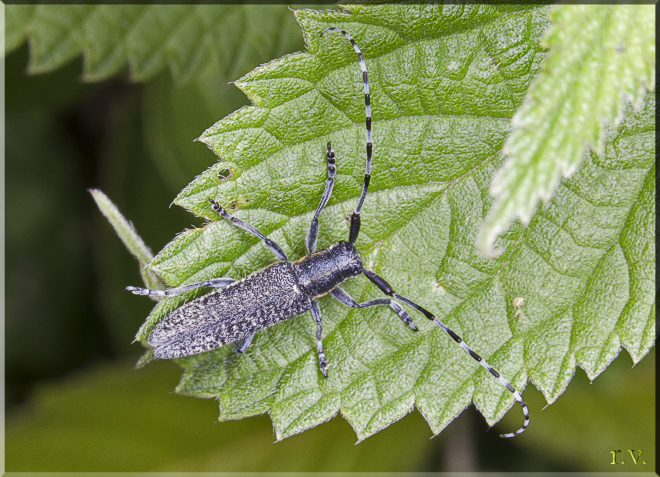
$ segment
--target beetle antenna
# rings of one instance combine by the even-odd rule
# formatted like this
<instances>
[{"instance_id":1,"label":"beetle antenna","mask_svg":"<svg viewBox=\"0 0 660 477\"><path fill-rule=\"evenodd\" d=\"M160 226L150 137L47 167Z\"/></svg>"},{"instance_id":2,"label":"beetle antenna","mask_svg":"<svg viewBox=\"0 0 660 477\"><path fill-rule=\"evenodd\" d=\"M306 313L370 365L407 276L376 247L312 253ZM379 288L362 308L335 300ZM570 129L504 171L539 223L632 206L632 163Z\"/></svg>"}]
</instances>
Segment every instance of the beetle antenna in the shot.
<instances>
[{"instance_id":1,"label":"beetle antenna","mask_svg":"<svg viewBox=\"0 0 660 477\"><path fill-rule=\"evenodd\" d=\"M507 438L515 436L525 431L528 426L530 421L528 407L518 391L514 387L480 356L475 352L453 331L430 312L416 303L396 293L389 284L381 277L375 273L365 269L362 273L387 295L397 299L409 305L421 313L443 330L466 352L475 360L480 364L509 391L511 392L522 408L524 417L524 425L516 431L511 433L503 434L499 437Z\"/></svg>"},{"instance_id":2,"label":"beetle antenna","mask_svg":"<svg viewBox=\"0 0 660 477\"><path fill-rule=\"evenodd\" d=\"M341 28L333 27L328 27L321 34L322 37L327 31L337 31L344 35L351 43L354 49L357 54L362 72L364 87L366 114L366 167L362 192L357 206L351 217L351 226L349 236L349 241L352 245L356 242L360 227L360 212L367 193L370 180L372 151L371 125L372 119L371 115L370 94L366 65L361 51L352 36Z\"/></svg>"}]
</instances>

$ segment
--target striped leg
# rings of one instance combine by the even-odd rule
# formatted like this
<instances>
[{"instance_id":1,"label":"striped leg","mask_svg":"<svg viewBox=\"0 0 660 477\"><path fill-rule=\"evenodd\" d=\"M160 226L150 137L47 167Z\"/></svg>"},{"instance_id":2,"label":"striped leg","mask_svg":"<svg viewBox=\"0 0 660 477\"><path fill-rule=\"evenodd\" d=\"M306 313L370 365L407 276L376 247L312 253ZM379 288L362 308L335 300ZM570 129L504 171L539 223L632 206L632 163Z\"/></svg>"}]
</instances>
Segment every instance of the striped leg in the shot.
<instances>
[{"instance_id":1,"label":"striped leg","mask_svg":"<svg viewBox=\"0 0 660 477\"><path fill-rule=\"evenodd\" d=\"M235 225L244 230L254 235L263 240L266 245L276 256L280 260L286 261L288 259L285 253L280 246L262 234L262 233L252 226L241 220L228 214L221 206L212 199L208 199L212 205L214 210L220 214L224 218L231 221Z\"/></svg>"},{"instance_id":2,"label":"striped leg","mask_svg":"<svg viewBox=\"0 0 660 477\"><path fill-rule=\"evenodd\" d=\"M344 35L351 43L358 57L363 79L365 99L366 117L366 153L367 157L363 188L357 207L351 216L351 226L349 236L349 243L354 244L357 239L360 229L360 212L368 190L370 180L372 151L371 123L372 121L370 99L370 91L366 66L362 53L352 36L342 29L335 27L331 27L324 30L321 34L322 37L327 31L337 31Z\"/></svg>"},{"instance_id":3,"label":"striped leg","mask_svg":"<svg viewBox=\"0 0 660 477\"><path fill-rule=\"evenodd\" d=\"M381 298L372 300L358 304L348 293L338 286L331 293L331 295L347 306L355 308L364 308L377 305L388 305L397 313L404 323L410 327L413 331L417 331L417 327L413 324L413 320L397 302L388 298Z\"/></svg>"},{"instance_id":4,"label":"striped leg","mask_svg":"<svg viewBox=\"0 0 660 477\"><path fill-rule=\"evenodd\" d=\"M466 345L461 338L431 313L419 305L395 293L391 287L386 281L376 274L368 270L362 272L387 295L394 297L411 306L420 312L442 329L468 353L473 358L485 368L507 388L511 392L522 407L525 420L523 426L515 432L501 435L504 438L512 437L525 431L529 423L529 412L526 404L517 390L481 357Z\"/></svg>"},{"instance_id":5,"label":"striped leg","mask_svg":"<svg viewBox=\"0 0 660 477\"><path fill-rule=\"evenodd\" d=\"M325 188L320 203L312 220L306 239L307 250L309 254L313 253L316 249L318 234L318 218L320 213L327 203L332 193L336 171L335 160L335 153L331 148L331 143L328 141L327 148L328 174L328 178L325 183Z\"/></svg>"},{"instance_id":6,"label":"striped leg","mask_svg":"<svg viewBox=\"0 0 660 477\"><path fill-rule=\"evenodd\" d=\"M319 366L322 373L325 378L327 378L327 370L328 366L325 355L322 342L322 332L321 313L320 309L316 300L312 300L311 304L312 304L311 310L313 317L317 324L317 332L316 336L317 342L317 352L319 360Z\"/></svg>"},{"instance_id":7,"label":"striped leg","mask_svg":"<svg viewBox=\"0 0 660 477\"><path fill-rule=\"evenodd\" d=\"M155 290L130 286L126 287L125 290L137 295L160 296L160 297L175 296L195 288L204 287L225 287L236 281L235 279L227 278L218 278L191 284L168 289L169 290Z\"/></svg>"}]
</instances>

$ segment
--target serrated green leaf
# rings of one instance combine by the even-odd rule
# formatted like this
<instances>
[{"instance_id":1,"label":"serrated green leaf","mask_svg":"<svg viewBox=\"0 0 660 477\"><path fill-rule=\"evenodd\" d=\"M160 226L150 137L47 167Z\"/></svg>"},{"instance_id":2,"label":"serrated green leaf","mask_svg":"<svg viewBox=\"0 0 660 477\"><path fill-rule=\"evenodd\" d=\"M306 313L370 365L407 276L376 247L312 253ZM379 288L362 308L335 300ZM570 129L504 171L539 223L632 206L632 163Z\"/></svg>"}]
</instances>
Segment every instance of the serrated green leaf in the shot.
<instances>
[{"instance_id":1,"label":"serrated green leaf","mask_svg":"<svg viewBox=\"0 0 660 477\"><path fill-rule=\"evenodd\" d=\"M30 57L29 72L34 74L48 72L60 67L79 55L83 55L83 80L88 81L100 81L117 74L127 63L132 81L148 81L168 65L177 84L184 84L210 68L226 81L246 72L250 67L274 57L301 48L298 28L287 7L283 5L7 5L6 53L15 49L27 38L30 44Z\"/></svg>"},{"instance_id":2,"label":"serrated green leaf","mask_svg":"<svg viewBox=\"0 0 660 477\"><path fill-rule=\"evenodd\" d=\"M25 41L27 33L27 26L32 16L35 5L17 5L8 9L6 5L4 9L5 19L4 31L5 35L5 52L6 54L16 49Z\"/></svg>"},{"instance_id":3,"label":"serrated green leaf","mask_svg":"<svg viewBox=\"0 0 660 477\"><path fill-rule=\"evenodd\" d=\"M616 130L622 119L626 100L639 107L646 91L654 88L655 48L655 18L652 5L559 5L551 12L552 25L541 43L550 49L543 71L530 88L527 99L512 119L513 131L503 148L509 158L499 173L494 177L490 192L496 200L479 236L479 246L483 253L493 255L493 241L517 218L528 224L541 198L545 203L551 198L562 176L569 179L583 160L585 145L601 152L605 136L604 125L610 123Z\"/></svg>"},{"instance_id":4,"label":"serrated green leaf","mask_svg":"<svg viewBox=\"0 0 660 477\"><path fill-rule=\"evenodd\" d=\"M218 220L207 199L213 198L280 244L291 259L305 254L305 234L321 196L326 173L325 144L331 140L337 155L338 174L332 198L320 218L319 248L348 237L348 218L361 192L364 169L364 107L361 76L352 46L338 34L318 35L329 25L349 30L365 54L372 92L374 152L371 186L362 213L362 231L357 243L366 267L379 273L400 293L435 313L520 390L530 378L551 403L564 391L578 364L595 378L624 345L638 361L654 344L654 299L648 278L655 265L652 197L655 98L647 95L644 109L629 116L619 132L609 131L601 154L592 153L576 176L561 184L555 198L540 209L526 229L515 225L496 242L506 250L497 258L484 258L475 246L477 234L493 202L487 192L493 176L504 162L503 146L513 114L546 54L538 42L547 26L547 7L404 5L352 5L342 12L297 11L310 52L291 55L259 68L236 82L256 103L216 123L200 137L222 160L195 179L174 201L202 218ZM278 440L312 427L341 412L362 440L418 408L437 434L472 401L492 425L514 404L513 396L433 324L415 314L419 333L411 333L388 308L349 309L327 296L320 300L324 323L324 347L331 366L327 380L319 372L315 346L315 322L306 314L259 332L245 354L237 355L230 346L178 360L186 370L177 391L184 394L219 398L221 421L270 412ZM265 245L223 220L177 236L156 258L151 266L173 286L216 276L240 278L274 261ZM137 336L144 340L159 320L202 290L160 301ZM359 302L382 295L363 276L345 282L344 288Z\"/></svg>"},{"instance_id":5,"label":"serrated green leaf","mask_svg":"<svg viewBox=\"0 0 660 477\"><path fill-rule=\"evenodd\" d=\"M169 392L171 383L177 380L178 367L157 363L135 373L130 362L118 360L112 363L92 366L61 381L50 381L37 387L31 400L20 408L8 411L6 427L6 468L8 472L133 472L366 472L407 472L436 470L449 467L450 446L461 432L476 432L477 446L492 445L481 423L475 424L470 413L450 427L449 432L433 440L422 417L415 413L357 446L351 428L340 418L274 445L269 417L263 416L218 425L213 418L216 403L211 400L182 398ZM548 471L550 462L574 471L608 471L612 460L603 458L604 450L619 440L631 443L630 449L643 449L644 468L654 468L655 424L654 420L655 370L653 355L632 369L628 357L620 356L604 376L592 383L579 370L569 392L552 407L534 415L534 428L515 441L516 446L506 452L507 460L493 463L488 456L489 468L497 464L501 470ZM525 398L535 409L544 406L542 394L529 390ZM461 461L470 457L460 454ZM508 421L515 423L517 415Z\"/></svg>"}]
</instances>

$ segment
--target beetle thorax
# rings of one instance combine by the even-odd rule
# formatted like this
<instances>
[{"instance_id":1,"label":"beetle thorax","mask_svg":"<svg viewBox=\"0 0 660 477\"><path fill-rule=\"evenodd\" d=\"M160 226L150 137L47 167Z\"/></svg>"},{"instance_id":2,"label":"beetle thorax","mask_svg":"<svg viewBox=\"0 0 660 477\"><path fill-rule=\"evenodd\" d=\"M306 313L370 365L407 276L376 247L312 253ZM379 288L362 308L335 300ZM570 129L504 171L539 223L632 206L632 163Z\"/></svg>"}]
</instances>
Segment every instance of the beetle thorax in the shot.
<instances>
[{"instance_id":1,"label":"beetle thorax","mask_svg":"<svg viewBox=\"0 0 660 477\"><path fill-rule=\"evenodd\" d=\"M302 291L311 298L327 294L343 281L362 272L362 265L360 257L354 246L344 241L340 241L328 248L306 256L292 264Z\"/></svg>"}]
</instances>

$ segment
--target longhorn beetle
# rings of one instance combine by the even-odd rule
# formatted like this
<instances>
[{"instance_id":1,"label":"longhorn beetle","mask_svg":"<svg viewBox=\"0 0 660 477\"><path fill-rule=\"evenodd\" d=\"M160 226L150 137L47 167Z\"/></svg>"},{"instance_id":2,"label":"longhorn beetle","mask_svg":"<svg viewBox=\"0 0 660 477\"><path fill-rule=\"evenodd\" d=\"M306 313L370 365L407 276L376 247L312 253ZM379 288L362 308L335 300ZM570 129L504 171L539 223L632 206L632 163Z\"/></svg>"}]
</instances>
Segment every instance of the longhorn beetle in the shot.
<instances>
[{"instance_id":1,"label":"longhorn beetle","mask_svg":"<svg viewBox=\"0 0 660 477\"><path fill-rule=\"evenodd\" d=\"M370 179L372 152L370 93L366 65L361 51L351 35L339 28L332 27L322 31L321 36L330 31L340 32L349 40L357 54L363 77L366 112L366 169L362 191L355 211L351 214L349 242L341 241L324 250L316 251L319 215L331 196L336 172L335 155L330 143L327 144L328 177L321 200L312 220L306 239L307 255L294 262L289 261L281 247L250 225L228 213L212 199L208 199L215 211L238 227L260 238L279 260L239 281L229 278L218 278L165 290L152 290L129 286L125 289L137 295L173 296L198 287L217 287L221 289L190 302L173 311L155 326L148 339L157 357L167 359L197 354L234 342L236 351L242 354L250 344L256 332L310 310L317 325L316 339L320 371L326 378L328 365L323 347L321 314L317 299L329 293L348 307L363 308L378 305L389 305L412 331L418 331L411 318L396 300L389 298L380 298L358 303L339 285L350 277L363 274L385 294L411 306L437 325L509 390L522 407L525 419L523 426L515 432L501 435L506 438L522 433L529 424L528 408L517 390L482 358L465 344L461 338L430 312L421 306L395 292L385 280L375 273L363 267L360 256L354 245L360 230L360 213L367 194Z\"/></svg>"}]
</instances>

